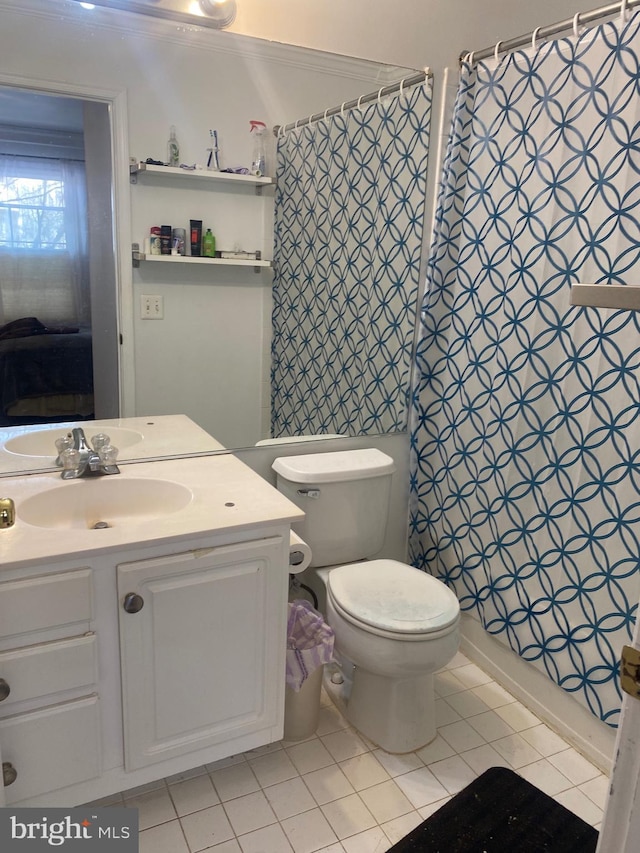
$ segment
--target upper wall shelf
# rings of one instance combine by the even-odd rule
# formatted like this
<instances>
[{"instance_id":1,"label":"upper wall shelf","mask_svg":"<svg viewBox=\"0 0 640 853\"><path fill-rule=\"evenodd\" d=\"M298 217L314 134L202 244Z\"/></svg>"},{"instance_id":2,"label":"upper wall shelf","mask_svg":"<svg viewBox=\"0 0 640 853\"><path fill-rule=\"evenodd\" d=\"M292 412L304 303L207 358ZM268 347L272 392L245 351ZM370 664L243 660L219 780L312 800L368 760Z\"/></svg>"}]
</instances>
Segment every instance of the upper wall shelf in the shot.
<instances>
[{"instance_id":1,"label":"upper wall shelf","mask_svg":"<svg viewBox=\"0 0 640 853\"><path fill-rule=\"evenodd\" d=\"M153 165L142 163L130 164L130 183L137 183L139 178L159 176L170 178L178 178L201 182L209 182L251 186L255 187L257 193L261 192L262 188L275 185L275 180L270 177L259 177L248 175L206 170L202 169L194 170L188 170L175 167Z\"/></svg>"}]
</instances>

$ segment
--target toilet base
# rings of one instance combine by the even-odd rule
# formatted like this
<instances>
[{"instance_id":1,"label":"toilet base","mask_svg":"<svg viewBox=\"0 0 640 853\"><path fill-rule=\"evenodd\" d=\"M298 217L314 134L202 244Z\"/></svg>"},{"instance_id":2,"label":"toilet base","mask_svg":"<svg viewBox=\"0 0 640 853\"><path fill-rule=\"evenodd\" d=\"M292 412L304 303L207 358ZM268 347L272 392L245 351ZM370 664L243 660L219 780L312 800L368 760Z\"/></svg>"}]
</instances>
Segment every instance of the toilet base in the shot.
<instances>
[{"instance_id":1,"label":"toilet base","mask_svg":"<svg viewBox=\"0 0 640 853\"><path fill-rule=\"evenodd\" d=\"M437 733L435 719L435 697L432 674L410 679L393 679L366 672L356 666L347 672L344 684L336 684L331 681L331 675L339 671L339 667L327 667L324 683L327 693L352 726L369 740L386 752L400 754L412 752L425 746L435 739Z\"/></svg>"}]
</instances>

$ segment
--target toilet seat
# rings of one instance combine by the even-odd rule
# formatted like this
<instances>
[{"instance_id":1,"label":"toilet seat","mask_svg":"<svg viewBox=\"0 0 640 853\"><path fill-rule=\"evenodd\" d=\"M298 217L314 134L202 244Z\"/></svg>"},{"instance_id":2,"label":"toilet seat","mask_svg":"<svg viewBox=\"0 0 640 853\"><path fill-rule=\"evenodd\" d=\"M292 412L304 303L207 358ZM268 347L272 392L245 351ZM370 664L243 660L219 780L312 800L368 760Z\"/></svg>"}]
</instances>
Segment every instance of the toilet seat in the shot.
<instances>
[{"instance_id":1,"label":"toilet seat","mask_svg":"<svg viewBox=\"0 0 640 853\"><path fill-rule=\"evenodd\" d=\"M424 572L394 560L372 560L333 568L328 574L327 589L335 607L348 621L374 633L384 636L418 639L432 637L446 631L458 621L460 609L457 597L439 580Z\"/></svg>"}]
</instances>

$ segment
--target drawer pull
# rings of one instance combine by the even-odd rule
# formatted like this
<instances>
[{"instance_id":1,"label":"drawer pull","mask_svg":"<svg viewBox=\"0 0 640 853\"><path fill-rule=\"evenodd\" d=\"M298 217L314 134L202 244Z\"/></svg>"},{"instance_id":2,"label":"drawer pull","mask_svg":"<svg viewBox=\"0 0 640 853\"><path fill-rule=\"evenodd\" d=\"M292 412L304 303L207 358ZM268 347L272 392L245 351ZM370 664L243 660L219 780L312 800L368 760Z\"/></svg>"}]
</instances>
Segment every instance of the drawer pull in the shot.
<instances>
[{"instance_id":1,"label":"drawer pull","mask_svg":"<svg viewBox=\"0 0 640 853\"><path fill-rule=\"evenodd\" d=\"M140 595L133 593L129 593L125 595L123 604L124 610L128 613L137 613L144 607L144 600Z\"/></svg>"},{"instance_id":2,"label":"drawer pull","mask_svg":"<svg viewBox=\"0 0 640 853\"><path fill-rule=\"evenodd\" d=\"M0 702L4 700L9 697L10 691L10 687L8 683L4 678L0 678Z\"/></svg>"},{"instance_id":3,"label":"drawer pull","mask_svg":"<svg viewBox=\"0 0 640 853\"><path fill-rule=\"evenodd\" d=\"M5 787L7 787L14 783L17 777L17 772L13 766L10 762L3 762L2 765L3 779L3 783Z\"/></svg>"}]
</instances>

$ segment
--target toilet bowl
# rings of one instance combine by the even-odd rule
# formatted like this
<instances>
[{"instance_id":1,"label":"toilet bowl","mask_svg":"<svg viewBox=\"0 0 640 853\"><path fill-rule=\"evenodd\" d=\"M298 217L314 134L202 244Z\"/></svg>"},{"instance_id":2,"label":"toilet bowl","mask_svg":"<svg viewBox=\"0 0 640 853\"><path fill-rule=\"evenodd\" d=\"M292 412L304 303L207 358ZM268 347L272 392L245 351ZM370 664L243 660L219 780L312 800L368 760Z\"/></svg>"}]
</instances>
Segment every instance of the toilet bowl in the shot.
<instances>
[{"instance_id":1,"label":"toilet bowl","mask_svg":"<svg viewBox=\"0 0 640 853\"><path fill-rule=\"evenodd\" d=\"M344 712L348 721L375 744L392 753L412 752L433 740L436 734L433 675L455 655L459 641L459 604L455 595L441 582L421 571L393 560L375 560L334 568L327 574L327 622L334 629L337 652L353 664L349 693L344 704ZM337 692L329 683L329 694Z\"/></svg>"},{"instance_id":2,"label":"toilet bowl","mask_svg":"<svg viewBox=\"0 0 640 853\"><path fill-rule=\"evenodd\" d=\"M436 735L433 675L452 658L458 649L460 608L457 598L439 579L395 559L374 559L382 546L389 505L393 459L373 448L285 457L274 460L278 488L306 512L305 521L294 529L311 548L312 560L303 577L315 574L326 593L326 617L335 634L335 650L344 673L334 672L326 681L327 691L354 727L376 745L391 753L411 752L429 743Z\"/></svg>"}]
</instances>

